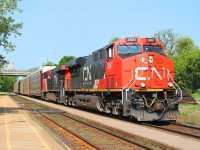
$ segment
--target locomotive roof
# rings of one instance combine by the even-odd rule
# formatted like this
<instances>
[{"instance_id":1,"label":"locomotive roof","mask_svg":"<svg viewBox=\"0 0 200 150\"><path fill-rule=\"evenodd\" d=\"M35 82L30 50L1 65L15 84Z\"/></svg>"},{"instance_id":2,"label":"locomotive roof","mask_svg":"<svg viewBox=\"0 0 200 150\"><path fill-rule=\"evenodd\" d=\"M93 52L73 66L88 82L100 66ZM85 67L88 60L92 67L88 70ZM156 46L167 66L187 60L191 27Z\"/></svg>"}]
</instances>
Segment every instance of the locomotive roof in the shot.
<instances>
[{"instance_id":1,"label":"locomotive roof","mask_svg":"<svg viewBox=\"0 0 200 150\"><path fill-rule=\"evenodd\" d=\"M89 56L85 56L83 57L79 57L71 61L66 63L65 66L66 67L70 67L77 66L78 67L84 65L85 61L85 59ZM111 43L93 52L92 53L105 49L109 47L115 43Z\"/></svg>"},{"instance_id":2,"label":"locomotive roof","mask_svg":"<svg viewBox=\"0 0 200 150\"><path fill-rule=\"evenodd\" d=\"M81 66L85 64L85 58L89 56L84 56L86 57L79 57L71 61L66 63L65 66L66 67L78 66L76 67Z\"/></svg>"},{"instance_id":3,"label":"locomotive roof","mask_svg":"<svg viewBox=\"0 0 200 150\"><path fill-rule=\"evenodd\" d=\"M98 51L101 50L105 49L113 45L115 43L111 43L107 45L93 52L93 53Z\"/></svg>"}]
</instances>

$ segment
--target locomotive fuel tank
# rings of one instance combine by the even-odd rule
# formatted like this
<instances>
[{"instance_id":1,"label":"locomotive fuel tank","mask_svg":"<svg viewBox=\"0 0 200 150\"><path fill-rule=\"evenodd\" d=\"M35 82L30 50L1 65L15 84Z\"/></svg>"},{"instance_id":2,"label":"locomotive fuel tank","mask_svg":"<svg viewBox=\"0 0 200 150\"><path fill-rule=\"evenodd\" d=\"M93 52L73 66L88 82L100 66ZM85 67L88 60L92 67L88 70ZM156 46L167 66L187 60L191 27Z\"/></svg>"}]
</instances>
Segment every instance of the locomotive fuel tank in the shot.
<instances>
[{"instance_id":1,"label":"locomotive fuel tank","mask_svg":"<svg viewBox=\"0 0 200 150\"><path fill-rule=\"evenodd\" d=\"M100 111L102 112L103 111L103 107L102 109L101 104L99 100L98 96L87 95L79 94L81 95L76 95L75 98L76 105L79 107L90 109Z\"/></svg>"}]
</instances>

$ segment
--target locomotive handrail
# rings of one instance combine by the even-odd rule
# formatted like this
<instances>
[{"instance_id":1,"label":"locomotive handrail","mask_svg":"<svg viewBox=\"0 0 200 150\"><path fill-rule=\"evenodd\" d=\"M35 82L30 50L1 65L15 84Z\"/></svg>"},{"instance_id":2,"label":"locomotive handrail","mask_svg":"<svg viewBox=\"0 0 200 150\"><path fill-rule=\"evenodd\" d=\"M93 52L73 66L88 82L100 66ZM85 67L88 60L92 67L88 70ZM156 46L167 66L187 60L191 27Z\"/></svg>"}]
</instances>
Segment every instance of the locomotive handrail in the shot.
<instances>
[{"instance_id":1,"label":"locomotive handrail","mask_svg":"<svg viewBox=\"0 0 200 150\"><path fill-rule=\"evenodd\" d=\"M168 69L167 68L167 72L169 76L174 83L178 88L180 91L180 99L178 101L179 103L182 99L182 91L180 87L178 85L173 79L170 74ZM176 87L174 85L174 87L176 90L177 91ZM176 92L176 94L177 94L177 93Z\"/></svg>"},{"instance_id":2,"label":"locomotive handrail","mask_svg":"<svg viewBox=\"0 0 200 150\"><path fill-rule=\"evenodd\" d=\"M123 92L129 84L130 84L134 77L133 73L134 71L132 69L132 78L131 79L127 84L122 90L122 106L123 104L124 97ZM126 90L126 101L128 101L127 98L127 91L129 90ZM130 101L129 100L129 102L130 102Z\"/></svg>"},{"instance_id":3,"label":"locomotive handrail","mask_svg":"<svg viewBox=\"0 0 200 150\"><path fill-rule=\"evenodd\" d=\"M64 86L63 83L65 83L61 80L60 79L61 84L60 85L60 96L65 96Z\"/></svg>"},{"instance_id":4,"label":"locomotive handrail","mask_svg":"<svg viewBox=\"0 0 200 150\"><path fill-rule=\"evenodd\" d=\"M125 99L126 101L130 102L129 100L127 100L127 93L132 85L135 83L136 79L132 82L133 79L134 79L134 70L132 70L132 77L131 80L128 82L127 85L122 89L122 105L123 105L124 95L123 95L123 91L125 90L126 91L126 99ZM131 85L127 88L128 85L131 83ZM143 74L143 70L142 73L139 76L141 76ZM132 83L131 83L132 82ZM126 88L127 88L127 89ZM126 90L125 89L126 89Z\"/></svg>"}]
</instances>

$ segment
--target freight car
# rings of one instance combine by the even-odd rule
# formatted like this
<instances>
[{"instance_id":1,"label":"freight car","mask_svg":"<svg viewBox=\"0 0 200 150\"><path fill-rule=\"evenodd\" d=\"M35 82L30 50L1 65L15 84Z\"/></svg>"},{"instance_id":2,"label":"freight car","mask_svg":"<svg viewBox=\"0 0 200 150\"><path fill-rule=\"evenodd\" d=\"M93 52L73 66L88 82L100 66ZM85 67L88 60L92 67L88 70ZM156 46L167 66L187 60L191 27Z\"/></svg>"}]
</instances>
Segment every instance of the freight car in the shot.
<instances>
[{"instance_id":1,"label":"freight car","mask_svg":"<svg viewBox=\"0 0 200 150\"><path fill-rule=\"evenodd\" d=\"M181 97L176 95L181 95L181 90L174 81L174 64L172 60L166 57L163 43L154 38L127 37L129 38L123 38L100 49L87 56L78 58L61 66L55 68L40 72L39 79L37 83L39 88L38 95L42 97L42 99L54 101L68 105L87 108L103 112L137 119L139 121L170 120L175 120L178 113L178 105ZM31 74L30 79L37 79L39 78ZM30 92L33 85L30 81Z\"/></svg>"},{"instance_id":2,"label":"freight car","mask_svg":"<svg viewBox=\"0 0 200 150\"><path fill-rule=\"evenodd\" d=\"M20 88L20 84L18 80L15 84L14 82L14 88L13 92L17 94L21 93L20 92L19 90Z\"/></svg>"},{"instance_id":3,"label":"freight car","mask_svg":"<svg viewBox=\"0 0 200 150\"><path fill-rule=\"evenodd\" d=\"M54 66L44 66L40 68L40 69L24 78L19 81L17 81L14 85L14 93L19 94L30 96L39 97L41 97L42 93L41 89L42 87L41 81L43 80L42 77L43 77L43 73L56 67Z\"/></svg>"}]
</instances>

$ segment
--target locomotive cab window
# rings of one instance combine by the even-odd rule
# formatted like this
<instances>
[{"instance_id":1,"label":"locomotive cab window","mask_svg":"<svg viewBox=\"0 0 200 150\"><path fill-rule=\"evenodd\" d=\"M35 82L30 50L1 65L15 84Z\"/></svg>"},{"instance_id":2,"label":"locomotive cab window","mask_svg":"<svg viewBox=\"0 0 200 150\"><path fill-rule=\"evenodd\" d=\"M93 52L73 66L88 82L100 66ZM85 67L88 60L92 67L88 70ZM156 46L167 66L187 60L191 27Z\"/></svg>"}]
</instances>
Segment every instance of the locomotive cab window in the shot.
<instances>
[{"instance_id":1,"label":"locomotive cab window","mask_svg":"<svg viewBox=\"0 0 200 150\"><path fill-rule=\"evenodd\" d=\"M141 52L141 46L139 45L118 45L117 49L118 55L122 58L126 58L134 55L142 53Z\"/></svg>"},{"instance_id":2,"label":"locomotive cab window","mask_svg":"<svg viewBox=\"0 0 200 150\"><path fill-rule=\"evenodd\" d=\"M161 46L144 46L144 52L155 52L155 53L163 55L163 50Z\"/></svg>"},{"instance_id":3,"label":"locomotive cab window","mask_svg":"<svg viewBox=\"0 0 200 150\"><path fill-rule=\"evenodd\" d=\"M113 47L110 47L106 49L106 53L107 59L113 58L114 56L113 51Z\"/></svg>"}]
</instances>

